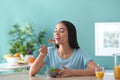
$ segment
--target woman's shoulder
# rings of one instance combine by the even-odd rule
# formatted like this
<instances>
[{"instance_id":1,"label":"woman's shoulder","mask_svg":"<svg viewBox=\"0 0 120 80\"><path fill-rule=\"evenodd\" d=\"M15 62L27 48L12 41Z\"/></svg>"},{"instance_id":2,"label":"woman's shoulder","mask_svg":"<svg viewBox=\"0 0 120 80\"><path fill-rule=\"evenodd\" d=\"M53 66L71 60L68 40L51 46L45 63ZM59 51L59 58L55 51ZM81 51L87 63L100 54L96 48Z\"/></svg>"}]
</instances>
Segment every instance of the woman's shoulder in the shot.
<instances>
[{"instance_id":1,"label":"woman's shoulder","mask_svg":"<svg viewBox=\"0 0 120 80\"><path fill-rule=\"evenodd\" d=\"M84 52L84 50L80 48L76 49L75 50L75 51L81 53L79 52Z\"/></svg>"},{"instance_id":2,"label":"woman's shoulder","mask_svg":"<svg viewBox=\"0 0 120 80\"><path fill-rule=\"evenodd\" d=\"M78 49L75 49L76 53L80 54L81 55L89 54L83 49L81 48Z\"/></svg>"}]
</instances>

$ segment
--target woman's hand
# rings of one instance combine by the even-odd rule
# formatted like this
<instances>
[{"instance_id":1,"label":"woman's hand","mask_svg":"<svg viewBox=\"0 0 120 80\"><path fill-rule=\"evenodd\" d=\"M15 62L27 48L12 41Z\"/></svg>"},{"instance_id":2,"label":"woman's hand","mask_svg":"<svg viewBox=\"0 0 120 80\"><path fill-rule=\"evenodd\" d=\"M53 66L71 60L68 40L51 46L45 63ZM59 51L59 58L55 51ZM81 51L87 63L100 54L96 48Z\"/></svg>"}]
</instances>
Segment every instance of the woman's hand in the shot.
<instances>
[{"instance_id":1,"label":"woman's hand","mask_svg":"<svg viewBox=\"0 0 120 80\"><path fill-rule=\"evenodd\" d=\"M42 45L39 50L40 54L42 55L46 55L47 53L47 47L43 45Z\"/></svg>"},{"instance_id":2,"label":"woman's hand","mask_svg":"<svg viewBox=\"0 0 120 80\"><path fill-rule=\"evenodd\" d=\"M59 72L59 76L57 77L68 77L73 76L72 73L72 71L64 66L63 65L63 70Z\"/></svg>"},{"instance_id":3,"label":"woman's hand","mask_svg":"<svg viewBox=\"0 0 120 80\"><path fill-rule=\"evenodd\" d=\"M30 76L33 76L39 72L41 68L45 65L44 60L45 57L47 53L47 47L45 46L41 46L39 50L40 54L36 59L34 62L33 64L32 62L32 66L31 64L29 72Z\"/></svg>"}]
</instances>

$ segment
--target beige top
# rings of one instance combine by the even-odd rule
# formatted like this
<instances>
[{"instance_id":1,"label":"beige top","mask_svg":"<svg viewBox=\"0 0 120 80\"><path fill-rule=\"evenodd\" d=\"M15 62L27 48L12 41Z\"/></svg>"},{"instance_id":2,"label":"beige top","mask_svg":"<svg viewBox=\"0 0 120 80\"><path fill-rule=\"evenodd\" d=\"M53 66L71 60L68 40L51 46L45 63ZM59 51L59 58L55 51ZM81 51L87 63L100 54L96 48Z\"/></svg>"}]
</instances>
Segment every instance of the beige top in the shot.
<instances>
[{"instance_id":1,"label":"beige top","mask_svg":"<svg viewBox=\"0 0 120 80\"><path fill-rule=\"evenodd\" d=\"M60 78L49 78L45 75L37 75L33 77L30 77L28 73L29 72L18 72L10 74L0 75L0 80L99 80L94 76L76 76L72 77ZM114 80L114 76L112 75L105 75L103 79L104 80Z\"/></svg>"}]
</instances>

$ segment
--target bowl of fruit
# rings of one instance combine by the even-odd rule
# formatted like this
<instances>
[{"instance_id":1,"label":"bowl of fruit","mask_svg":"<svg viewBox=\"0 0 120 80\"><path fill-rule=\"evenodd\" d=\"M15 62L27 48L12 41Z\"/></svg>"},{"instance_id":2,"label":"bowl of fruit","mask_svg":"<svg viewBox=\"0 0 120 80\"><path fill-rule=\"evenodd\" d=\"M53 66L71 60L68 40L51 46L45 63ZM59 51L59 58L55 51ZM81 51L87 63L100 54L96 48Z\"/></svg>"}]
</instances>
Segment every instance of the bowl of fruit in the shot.
<instances>
[{"instance_id":1,"label":"bowl of fruit","mask_svg":"<svg viewBox=\"0 0 120 80\"><path fill-rule=\"evenodd\" d=\"M58 68L54 69L53 67L50 67L48 71L46 72L48 76L54 78L58 76L59 76L59 72L62 71Z\"/></svg>"},{"instance_id":2,"label":"bowl of fruit","mask_svg":"<svg viewBox=\"0 0 120 80\"><path fill-rule=\"evenodd\" d=\"M18 53L13 54L15 55L8 54L7 53L4 57L10 66L11 65L15 65L20 58L20 54Z\"/></svg>"}]
</instances>

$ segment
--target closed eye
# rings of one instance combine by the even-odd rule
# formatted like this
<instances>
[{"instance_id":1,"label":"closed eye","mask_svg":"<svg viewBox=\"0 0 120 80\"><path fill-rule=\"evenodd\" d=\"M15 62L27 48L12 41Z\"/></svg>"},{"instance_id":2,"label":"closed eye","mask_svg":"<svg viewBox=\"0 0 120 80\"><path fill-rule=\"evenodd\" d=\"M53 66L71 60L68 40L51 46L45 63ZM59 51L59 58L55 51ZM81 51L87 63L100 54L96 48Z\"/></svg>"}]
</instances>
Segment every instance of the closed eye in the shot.
<instances>
[{"instance_id":1,"label":"closed eye","mask_svg":"<svg viewBox=\"0 0 120 80\"><path fill-rule=\"evenodd\" d=\"M56 28L54 32L57 32L64 33L65 29L63 28L58 29Z\"/></svg>"}]
</instances>

